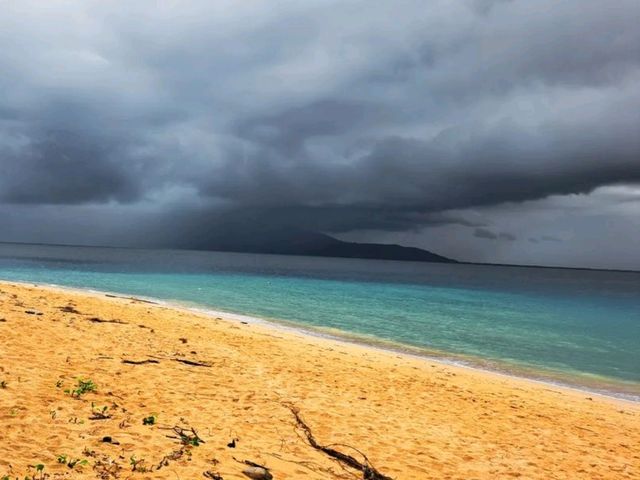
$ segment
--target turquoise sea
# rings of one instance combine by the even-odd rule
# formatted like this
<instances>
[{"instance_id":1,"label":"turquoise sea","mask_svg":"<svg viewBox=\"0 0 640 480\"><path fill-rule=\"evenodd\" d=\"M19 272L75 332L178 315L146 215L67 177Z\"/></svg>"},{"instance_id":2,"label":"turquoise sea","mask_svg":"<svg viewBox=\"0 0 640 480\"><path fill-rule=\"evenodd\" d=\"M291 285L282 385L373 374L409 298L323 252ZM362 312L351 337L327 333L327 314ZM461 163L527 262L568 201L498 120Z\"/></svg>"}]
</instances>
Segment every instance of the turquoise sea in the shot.
<instances>
[{"instance_id":1,"label":"turquoise sea","mask_svg":"<svg viewBox=\"0 0 640 480\"><path fill-rule=\"evenodd\" d=\"M0 280L42 283L150 297L196 307L251 316L323 334L440 359L573 386L640 401L640 273L361 260L211 252L0 244Z\"/></svg>"}]
</instances>

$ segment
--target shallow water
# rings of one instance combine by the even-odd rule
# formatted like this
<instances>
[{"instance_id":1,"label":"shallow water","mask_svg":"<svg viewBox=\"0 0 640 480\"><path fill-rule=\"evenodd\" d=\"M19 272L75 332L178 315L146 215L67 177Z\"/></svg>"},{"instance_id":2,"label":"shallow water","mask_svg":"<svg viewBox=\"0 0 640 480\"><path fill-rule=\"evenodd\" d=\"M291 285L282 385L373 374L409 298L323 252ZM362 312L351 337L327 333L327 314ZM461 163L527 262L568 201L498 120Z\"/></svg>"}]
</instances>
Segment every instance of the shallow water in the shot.
<instances>
[{"instance_id":1,"label":"shallow water","mask_svg":"<svg viewBox=\"0 0 640 480\"><path fill-rule=\"evenodd\" d=\"M284 322L334 334L342 334L363 342L447 358L465 363L574 385L640 399L640 277L639 273L440 264L207 252L0 244L0 279L44 283L147 296Z\"/></svg>"}]
</instances>

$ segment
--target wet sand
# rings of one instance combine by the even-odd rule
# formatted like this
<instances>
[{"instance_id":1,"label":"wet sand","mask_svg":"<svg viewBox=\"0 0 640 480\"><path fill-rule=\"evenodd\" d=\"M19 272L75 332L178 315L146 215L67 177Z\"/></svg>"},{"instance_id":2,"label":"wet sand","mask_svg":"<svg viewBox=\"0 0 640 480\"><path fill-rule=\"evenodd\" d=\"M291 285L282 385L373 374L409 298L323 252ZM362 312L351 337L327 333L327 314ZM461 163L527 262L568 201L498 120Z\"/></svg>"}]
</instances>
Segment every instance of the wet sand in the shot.
<instances>
[{"instance_id":1,"label":"wet sand","mask_svg":"<svg viewBox=\"0 0 640 480\"><path fill-rule=\"evenodd\" d=\"M491 479L495 478L560 479L640 478L640 404L614 399L345 343L207 315L135 299L0 282L0 450L0 476L37 475L35 465L42 464L48 478L206 478L216 474L227 480L243 478L244 459L267 466L275 479L355 479L363 476L310 446L289 407L297 408L320 444L330 444L362 461L361 451L380 472L397 479ZM93 381L97 390L73 395L79 378ZM68 463L85 458L88 464L69 467ZM174 427L183 427L186 437L181 440ZM191 427L204 442L193 442ZM142 424L147 417L154 417L154 425Z\"/></svg>"}]
</instances>

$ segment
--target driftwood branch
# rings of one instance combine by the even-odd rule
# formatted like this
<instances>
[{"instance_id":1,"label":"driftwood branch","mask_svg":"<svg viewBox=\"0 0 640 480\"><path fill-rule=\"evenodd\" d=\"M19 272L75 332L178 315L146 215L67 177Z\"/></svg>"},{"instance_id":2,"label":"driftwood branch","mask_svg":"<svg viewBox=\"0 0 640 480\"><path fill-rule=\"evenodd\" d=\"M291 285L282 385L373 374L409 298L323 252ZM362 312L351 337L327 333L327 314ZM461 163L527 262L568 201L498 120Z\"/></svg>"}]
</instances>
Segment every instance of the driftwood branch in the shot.
<instances>
[{"instance_id":1,"label":"driftwood branch","mask_svg":"<svg viewBox=\"0 0 640 480\"><path fill-rule=\"evenodd\" d=\"M209 479L212 480L223 480L223 478L220 474L213 472L209 471L205 471L203 474L204 477Z\"/></svg>"},{"instance_id":2,"label":"driftwood branch","mask_svg":"<svg viewBox=\"0 0 640 480\"><path fill-rule=\"evenodd\" d=\"M363 473L363 480L394 480L391 478L381 473L375 468L364 454L355 448L345 445L361 454L364 459L364 464L350 455L346 454L328 446L319 444L315 438L310 428L300 416L299 409L292 405L287 404L287 406L294 416L296 421L296 425L303 431L307 440L312 447L320 451L346 465Z\"/></svg>"},{"instance_id":3,"label":"driftwood branch","mask_svg":"<svg viewBox=\"0 0 640 480\"><path fill-rule=\"evenodd\" d=\"M184 446L178 450L174 451L169 454L164 456L155 467L155 470L160 470L161 468L169 466L170 460L172 461L180 459L185 453L185 449Z\"/></svg>"},{"instance_id":4,"label":"driftwood branch","mask_svg":"<svg viewBox=\"0 0 640 480\"><path fill-rule=\"evenodd\" d=\"M261 468L266 470L270 469L265 466L249 460L238 460L237 458L233 457L232 457L236 462L247 465L252 467Z\"/></svg>"},{"instance_id":5,"label":"driftwood branch","mask_svg":"<svg viewBox=\"0 0 640 480\"><path fill-rule=\"evenodd\" d=\"M80 314L82 313L76 309L71 305L66 306L58 307L60 311L67 313Z\"/></svg>"},{"instance_id":6,"label":"driftwood branch","mask_svg":"<svg viewBox=\"0 0 640 480\"><path fill-rule=\"evenodd\" d=\"M95 323L110 323L121 324L125 324L128 323L121 320L115 319L111 320L107 320L96 317L93 317L89 319L90 322Z\"/></svg>"},{"instance_id":7,"label":"driftwood branch","mask_svg":"<svg viewBox=\"0 0 640 480\"><path fill-rule=\"evenodd\" d=\"M134 365L149 364L156 364L161 363L157 360L151 359L139 360L135 360L123 359L121 363Z\"/></svg>"},{"instance_id":8,"label":"driftwood branch","mask_svg":"<svg viewBox=\"0 0 640 480\"><path fill-rule=\"evenodd\" d=\"M187 365L194 366L206 367L210 367L212 366L210 363L200 362L184 359L176 358L171 359L173 360Z\"/></svg>"},{"instance_id":9,"label":"driftwood branch","mask_svg":"<svg viewBox=\"0 0 640 480\"><path fill-rule=\"evenodd\" d=\"M175 426L170 428L162 427L160 428L170 430L174 432L177 436L169 435L165 436L168 438L177 439L185 446L192 447L196 447L205 442L198 434L196 430L192 427L185 427Z\"/></svg>"}]
</instances>

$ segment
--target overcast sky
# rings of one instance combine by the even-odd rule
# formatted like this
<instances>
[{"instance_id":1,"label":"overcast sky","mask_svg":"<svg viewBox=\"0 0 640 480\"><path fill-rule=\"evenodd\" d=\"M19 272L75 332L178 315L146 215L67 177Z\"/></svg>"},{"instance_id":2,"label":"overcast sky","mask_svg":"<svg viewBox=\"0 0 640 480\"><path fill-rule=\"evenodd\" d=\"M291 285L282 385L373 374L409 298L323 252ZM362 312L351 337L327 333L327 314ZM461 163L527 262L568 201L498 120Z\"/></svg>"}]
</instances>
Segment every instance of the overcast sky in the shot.
<instances>
[{"instance_id":1,"label":"overcast sky","mask_svg":"<svg viewBox=\"0 0 640 480\"><path fill-rule=\"evenodd\" d=\"M170 242L186 219L204 229L222 229L229 218L329 233L340 238L417 246L462 260L640 269L640 1L615 0L321 1L122 1L0 1L0 240L125 245L144 245L150 236Z\"/></svg>"}]
</instances>

